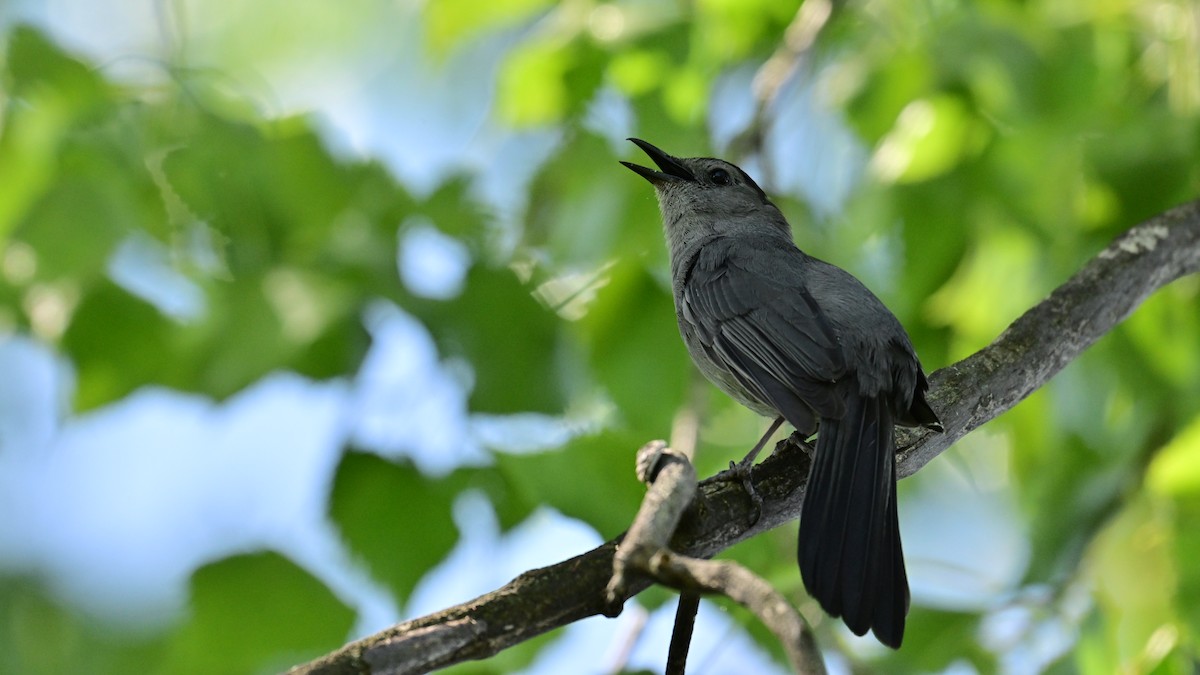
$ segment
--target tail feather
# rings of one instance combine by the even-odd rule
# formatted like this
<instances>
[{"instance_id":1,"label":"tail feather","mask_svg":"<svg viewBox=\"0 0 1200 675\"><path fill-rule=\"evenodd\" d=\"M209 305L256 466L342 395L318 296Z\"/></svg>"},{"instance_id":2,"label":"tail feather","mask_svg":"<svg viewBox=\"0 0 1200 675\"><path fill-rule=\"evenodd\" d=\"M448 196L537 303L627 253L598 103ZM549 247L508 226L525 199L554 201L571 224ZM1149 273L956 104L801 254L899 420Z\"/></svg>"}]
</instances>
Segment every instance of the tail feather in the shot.
<instances>
[{"instance_id":1,"label":"tail feather","mask_svg":"<svg viewBox=\"0 0 1200 675\"><path fill-rule=\"evenodd\" d=\"M875 603L874 631L881 641L898 649L903 637L905 620L909 607L910 597L901 541L899 533L894 472L893 468L892 487L888 502L888 530L884 536L884 549L887 554L881 564L883 575L877 588L881 596L887 596L888 600Z\"/></svg>"},{"instance_id":2,"label":"tail feather","mask_svg":"<svg viewBox=\"0 0 1200 675\"><path fill-rule=\"evenodd\" d=\"M805 585L830 616L841 617L855 634L862 635L872 629L880 641L896 649L902 641L909 594L899 530L896 505L893 415L885 399L850 396L842 419L822 419L801 518L798 557Z\"/></svg>"}]
</instances>

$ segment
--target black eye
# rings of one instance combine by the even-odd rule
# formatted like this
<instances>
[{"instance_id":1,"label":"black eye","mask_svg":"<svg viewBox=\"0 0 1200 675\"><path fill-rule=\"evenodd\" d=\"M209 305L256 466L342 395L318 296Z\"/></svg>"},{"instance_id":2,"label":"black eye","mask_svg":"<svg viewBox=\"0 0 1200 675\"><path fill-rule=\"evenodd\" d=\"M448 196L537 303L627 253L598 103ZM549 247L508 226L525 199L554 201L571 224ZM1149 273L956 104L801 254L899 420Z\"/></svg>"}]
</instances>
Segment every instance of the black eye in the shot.
<instances>
[{"instance_id":1,"label":"black eye","mask_svg":"<svg viewBox=\"0 0 1200 675\"><path fill-rule=\"evenodd\" d=\"M732 179L729 173L725 170L721 168L716 168L709 171L708 176L713 183L717 185L729 185L732 183Z\"/></svg>"}]
</instances>

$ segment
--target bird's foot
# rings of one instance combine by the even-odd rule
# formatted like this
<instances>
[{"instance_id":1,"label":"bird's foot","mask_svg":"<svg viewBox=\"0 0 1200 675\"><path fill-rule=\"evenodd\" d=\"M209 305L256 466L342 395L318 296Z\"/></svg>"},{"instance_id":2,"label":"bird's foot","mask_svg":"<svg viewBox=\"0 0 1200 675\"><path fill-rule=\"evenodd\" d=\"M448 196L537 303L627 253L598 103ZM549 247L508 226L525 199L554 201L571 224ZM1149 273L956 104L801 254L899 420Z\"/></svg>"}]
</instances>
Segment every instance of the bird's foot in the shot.
<instances>
[{"instance_id":1,"label":"bird's foot","mask_svg":"<svg viewBox=\"0 0 1200 675\"><path fill-rule=\"evenodd\" d=\"M751 480L752 476L753 461L754 457L750 456L739 462L730 461L729 469L720 473L717 477L726 480L740 483L752 503L753 510L750 519L751 526L757 523L762 513L763 499L754 487Z\"/></svg>"},{"instance_id":2,"label":"bird's foot","mask_svg":"<svg viewBox=\"0 0 1200 675\"><path fill-rule=\"evenodd\" d=\"M766 432L748 454L739 462L730 462L730 468L718 474L717 478L724 480L735 480L741 483L752 503L754 509L751 518L751 525L756 524L761 516L763 500L754 488L751 481L751 473L755 459L770 438L784 421L784 417L778 417L772 423Z\"/></svg>"}]
</instances>

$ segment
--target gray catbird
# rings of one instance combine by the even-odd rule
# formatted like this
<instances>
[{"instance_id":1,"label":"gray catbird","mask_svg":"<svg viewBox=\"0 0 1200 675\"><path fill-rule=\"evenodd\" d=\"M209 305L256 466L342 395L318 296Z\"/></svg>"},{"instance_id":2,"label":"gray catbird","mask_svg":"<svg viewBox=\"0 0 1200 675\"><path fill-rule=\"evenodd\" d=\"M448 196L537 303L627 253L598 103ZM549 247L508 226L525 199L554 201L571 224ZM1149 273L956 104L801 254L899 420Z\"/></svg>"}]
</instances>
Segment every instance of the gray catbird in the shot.
<instances>
[{"instance_id":1,"label":"gray catbird","mask_svg":"<svg viewBox=\"0 0 1200 675\"><path fill-rule=\"evenodd\" d=\"M799 530L798 559L805 586L831 616L840 616L856 635L871 629L882 643L897 649L902 641L909 596L897 515L894 424L942 429L924 396L928 384L905 330L878 298L848 272L806 254L794 245L789 223L759 187L741 168L714 158L677 158L640 139L632 139L661 170L621 162L653 184L661 210L669 251L674 301L681 335L697 368L723 391L759 414L780 419L741 465L744 470L783 418L806 437L818 433Z\"/></svg>"}]
</instances>

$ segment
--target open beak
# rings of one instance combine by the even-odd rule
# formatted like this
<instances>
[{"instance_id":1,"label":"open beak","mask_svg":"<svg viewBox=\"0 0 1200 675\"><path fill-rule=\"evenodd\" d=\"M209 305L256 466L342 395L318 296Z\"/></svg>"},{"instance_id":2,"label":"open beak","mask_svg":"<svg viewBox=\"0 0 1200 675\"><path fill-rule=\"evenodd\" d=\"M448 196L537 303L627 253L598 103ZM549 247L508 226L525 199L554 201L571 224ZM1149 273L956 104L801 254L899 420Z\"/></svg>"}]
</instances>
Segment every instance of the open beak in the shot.
<instances>
[{"instance_id":1,"label":"open beak","mask_svg":"<svg viewBox=\"0 0 1200 675\"><path fill-rule=\"evenodd\" d=\"M656 186L673 181L695 181L693 174L677 159L651 144L643 140L635 138L629 138L628 140L640 147L654 162L661 170L659 171L629 162L622 161L621 163Z\"/></svg>"}]
</instances>

